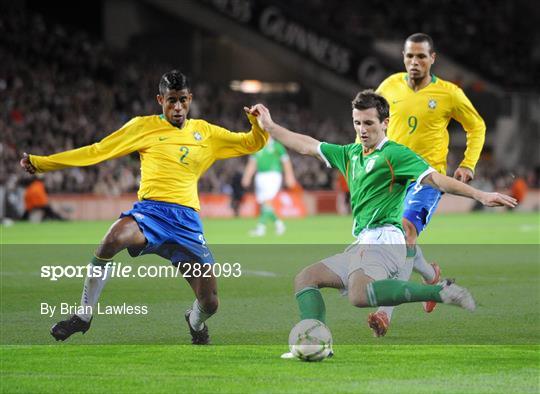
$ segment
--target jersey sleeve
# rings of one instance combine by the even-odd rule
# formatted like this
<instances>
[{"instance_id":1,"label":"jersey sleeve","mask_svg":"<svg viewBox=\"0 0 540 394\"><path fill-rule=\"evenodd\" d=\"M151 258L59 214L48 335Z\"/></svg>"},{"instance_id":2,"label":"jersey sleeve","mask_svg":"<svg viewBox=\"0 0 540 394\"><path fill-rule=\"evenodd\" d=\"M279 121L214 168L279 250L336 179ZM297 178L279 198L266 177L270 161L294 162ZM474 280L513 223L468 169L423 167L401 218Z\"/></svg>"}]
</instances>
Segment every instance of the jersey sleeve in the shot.
<instances>
[{"instance_id":1,"label":"jersey sleeve","mask_svg":"<svg viewBox=\"0 0 540 394\"><path fill-rule=\"evenodd\" d=\"M39 173L72 167L90 166L106 160L120 157L136 151L143 148L143 140L141 137L141 133L143 126L141 117L135 117L118 130L96 143L76 149L71 150L47 156L30 155L29 160Z\"/></svg>"},{"instance_id":2,"label":"jersey sleeve","mask_svg":"<svg viewBox=\"0 0 540 394\"><path fill-rule=\"evenodd\" d=\"M478 161L484 144L485 138L486 127L485 123L469 100L461 89L457 89L454 95L454 104L452 113L452 117L462 125L467 135L467 146L464 154L464 158L459 167L465 167L474 170L475 166Z\"/></svg>"},{"instance_id":3,"label":"jersey sleeve","mask_svg":"<svg viewBox=\"0 0 540 394\"><path fill-rule=\"evenodd\" d=\"M399 146L392 149L387 160L394 178L398 181L407 181L413 179L420 183L424 177L435 171L424 159L405 146Z\"/></svg>"},{"instance_id":4,"label":"jersey sleeve","mask_svg":"<svg viewBox=\"0 0 540 394\"><path fill-rule=\"evenodd\" d=\"M224 128L214 125L209 125L212 137L212 143L213 153L216 160L236 157L251 154L257 152L265 146L269 137L268 133L259 127L256 117L248 114L248 118L252 126L250 132L232 132Z\"/></svg>"},{"instance_id":5,"label":"jersey sleeve","mask_svg":"<svg viewBox=\"0 0 540 394\"><path fill-rule=\"evenodd\" d=\"M349 161L348 154L348 145L343 146L343 145L330 144L325 142L319 143L318 149L319 155L324 161L329 168L337 168L341 173L346 174L347 166Z\"/></svg>"}]
</instances>

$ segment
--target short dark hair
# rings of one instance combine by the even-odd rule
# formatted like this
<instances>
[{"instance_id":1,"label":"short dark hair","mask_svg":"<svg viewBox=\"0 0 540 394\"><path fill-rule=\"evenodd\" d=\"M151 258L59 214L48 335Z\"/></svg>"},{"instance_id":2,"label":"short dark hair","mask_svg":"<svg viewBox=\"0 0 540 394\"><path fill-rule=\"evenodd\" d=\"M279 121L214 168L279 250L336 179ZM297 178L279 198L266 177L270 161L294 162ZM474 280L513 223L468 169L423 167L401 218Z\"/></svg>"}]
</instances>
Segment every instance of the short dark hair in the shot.
<instances>
[{"instance_id":1,"label":"short dark hair","mask_svg":"<svg viewBox=\"0 0 540 394\"><path fill-rule=\"evenodd\" d=\"M381 122L385 119L389 117L389 105L386 99L380 95L376 93L371 89L367 89L362 91L358 93L352 102L352 109L364 110L372 108L376 108L378 115L378 117Z\"/></svg>"},{"instance_id":2,"label":"short dark hair","mask_svg":"<svg viewBox=\"0 0 540 394\"><path fill-rule=\"evenodd\" d=\"M436 52L435 51L435 49L433 39L428 34L422 33L415 33L411 35L405 40L405 43L409 41L417 43L426 42L429 44L430 49L430 53Z\"/></svg>"},{"instance_id":3,"label":"short dark hair","mask_svg":"<svg viewBox=\"0 0 540 394\"><path fill-rule=\"evenodd\" d=\"M162 75L159 84L159 94L164 95L167 90L181 90L186 89L190 90L190 82L187 76L178 70L174 69Z\"/></svg>"}]
</instances>

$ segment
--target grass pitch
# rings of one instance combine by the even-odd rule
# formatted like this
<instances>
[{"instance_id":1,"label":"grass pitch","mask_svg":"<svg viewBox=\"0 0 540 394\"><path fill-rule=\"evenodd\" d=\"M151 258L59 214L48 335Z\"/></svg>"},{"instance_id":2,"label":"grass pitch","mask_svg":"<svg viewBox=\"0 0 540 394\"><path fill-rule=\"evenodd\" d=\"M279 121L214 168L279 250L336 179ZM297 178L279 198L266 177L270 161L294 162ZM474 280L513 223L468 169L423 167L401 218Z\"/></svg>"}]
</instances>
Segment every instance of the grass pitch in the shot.
<instances>
[{"instance_id":1,"label":"grass pitch","mask_svg":"<svg viewBox=\"0 0 540 394\"><path fill-rule=\"evenodd\" d=\"M62 279L53 282L39 276L42 264L84 265L111 222L91 222L20 224L2 230L1 303L1 392L7 392L149 392L381 392L426 393L447 392L478 393L539 392L539 285L540 279L539 247L540 227L538 214L498 214L437 215L421 239L426 257L439 261L445 276L454 277L473 292L480 306L474 315L452 307L440 306L431 314L423 314L420 305L402 305L396 310L390 331L385 338L373 339L365 321L369 309L361 310L352 307L336 291L324 290L329 325L334 335L336 356L321 363L304 363L293 360L280 360L279 355L286 350L288 332L298 318L292 290L292 278L301 267L332 251L340 251L350 240L350 217L322 216L287 222L288 230L284 238L271 235L261 239L248 238L246 234L256 223L252 220L204 220L205 232L217 260L235 258L242 263L243 275L239 278L220 279L220 312L209 321L214 346L200 348L191 346L182 313L194 299L182 278L112 278L100 299L105 304L146 304L150 310L147 316L98 316L85 336L77 334L64 343L55 343L48 333L49 326L64 316L47 317L40 314L40 303L78 302L83 279ZM134 266L167 263L148 255L135 260L122 254L120 260Z\"/></svg>"}]
</instances>

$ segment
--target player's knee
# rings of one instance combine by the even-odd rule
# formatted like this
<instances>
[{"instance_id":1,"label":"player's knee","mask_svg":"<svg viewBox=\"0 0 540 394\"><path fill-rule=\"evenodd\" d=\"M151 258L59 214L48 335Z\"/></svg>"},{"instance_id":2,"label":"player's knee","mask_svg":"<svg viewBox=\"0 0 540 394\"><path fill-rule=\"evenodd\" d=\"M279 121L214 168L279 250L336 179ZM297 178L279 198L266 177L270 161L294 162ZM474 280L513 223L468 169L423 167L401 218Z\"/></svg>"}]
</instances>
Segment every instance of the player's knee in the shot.
<instances>
[{"instance_id":1,"label":"player's knee","mask_svg":"<svg viewBox=\"0 0 540 394\"><path fill-rule=\"evenodd\" d=\"M141 232L136 222L131 218L126 217L121 219L114 224L109 230L102 241L99 249L108 256L114 255L127 247L134 245L143 245L145 241L144 236Z\"/></svg>"},{"instance_id":2,"label":"player's knee","mask_svg":"<svg viewBox=\"0 0 540 394\"><path fill-rule=\"evenodd\" d=\"M295 276L294 285L295 283L295 291L297 292L307 287L318 287L318 282L315 274L311 266L310 267L306 267Z\"/></svg>"},{"instance_id":3,"label":"player's knee","mask_svg":"<svg viewBox=\"0 0 540 394\"><path fill-rule=\"evenodd\" d=\"M364 292L353 292L349 291L348 297L351 304L352 305L360 308L369 306L369 304L367 296Z\"/></svg>"},{"instance_id":4,"label":"player's knee","mask_svg":"<svg viewBox=\"0 0 540 394\"><path fill-rule=\"evenodd\" d=\"M406 219L403 220L403 225L405 232L406 243L409 245L414 245L416 244L417 236L417 232L416 228L413 223L412 223Z\"/></svg>"}]
</instances>

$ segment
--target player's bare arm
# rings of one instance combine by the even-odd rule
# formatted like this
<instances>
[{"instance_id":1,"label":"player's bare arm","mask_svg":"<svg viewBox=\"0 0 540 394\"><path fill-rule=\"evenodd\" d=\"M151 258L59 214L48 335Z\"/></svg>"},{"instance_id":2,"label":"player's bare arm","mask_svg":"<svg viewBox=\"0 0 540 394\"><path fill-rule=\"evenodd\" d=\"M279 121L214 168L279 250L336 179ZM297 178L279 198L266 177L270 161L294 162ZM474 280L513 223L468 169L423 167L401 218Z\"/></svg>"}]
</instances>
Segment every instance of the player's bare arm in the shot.
<instances>
[{"instance_id":1,"label":"player's bare arm","mask_svg":"<svg viewBox=\"0 0 540 394\"><path fill-rule=\"evenodd\" d=\"M490 193L482 191L450 177L441 174L436 172L432 172L424 178L421 183L423 184L427 184L444 192L471 198L481 202L483 205L492 207L499 206L505 206L511 208L517 207L517 200L507 195L500 193Z\"/></svg>"},{"instance_id":2,"label":"player's bare arm","mask_svg":"<svg viewBox=\"0 0 540 394\"><path fill-rule=\"evenodd\" d=\"M275 123L272 119L269 111L263 104L257 104L249 108L245 107L244 110L257 117L258 122L261 128L267 131L269 134L288 148L293 150L301 154L319 157L318 151L319 141L309 136L293 132Z\"/></svg>"}]
</instances>

